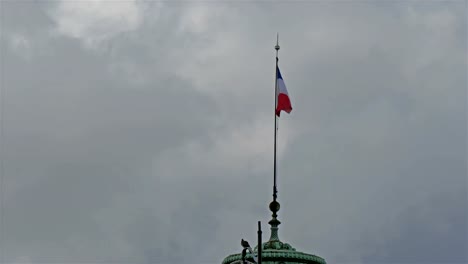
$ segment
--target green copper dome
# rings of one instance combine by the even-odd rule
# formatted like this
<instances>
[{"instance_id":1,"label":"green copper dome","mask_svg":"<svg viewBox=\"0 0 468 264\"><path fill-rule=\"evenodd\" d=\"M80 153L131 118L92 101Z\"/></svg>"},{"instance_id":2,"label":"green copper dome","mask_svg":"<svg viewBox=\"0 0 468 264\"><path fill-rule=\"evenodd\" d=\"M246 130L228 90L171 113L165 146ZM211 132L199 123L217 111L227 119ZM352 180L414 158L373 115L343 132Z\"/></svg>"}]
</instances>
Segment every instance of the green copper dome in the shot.
<instances>
[{"instance_id":1,"label":"green copper dome","mask_svg":"<svg viewBox=\"0 0 468 264\"><path fill-rule=\"evenodd\" d=\"M270 205L270 209L273 213L272 218L269 222L271 226L271 235L269 241L262 244L261 257L262 255L262 264L326 264L325 260L318 256L297 251L290 244L280 241L278 234L278 227L281 222L277 218L277 211L279 211L280 205L275 199ZM241 253L228 255L222 262L222 264L237 264L241 263ZM246 261L253 262L251 254L246 254ZM253 251L257 252L258 248L256 246Z\"/></svg>"}]
</instances>

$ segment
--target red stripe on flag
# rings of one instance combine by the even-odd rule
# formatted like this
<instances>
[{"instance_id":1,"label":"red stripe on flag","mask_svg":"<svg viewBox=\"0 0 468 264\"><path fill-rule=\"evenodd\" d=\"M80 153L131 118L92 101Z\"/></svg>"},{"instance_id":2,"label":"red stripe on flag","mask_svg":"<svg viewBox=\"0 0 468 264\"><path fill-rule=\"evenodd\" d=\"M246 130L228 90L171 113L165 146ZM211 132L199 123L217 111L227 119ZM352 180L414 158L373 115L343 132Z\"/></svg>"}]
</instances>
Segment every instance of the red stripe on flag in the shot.
<instances>
[{"instance_id":1,"label":"red stripe on flag","mask_svg":"<svg viewBox=\"0 0 468 264\"><path fill-rule=\"evenodd\" d=\"M276 114L279 118L281 110L286 112L289 113L292 111L292 108L290 100L288 96L288 95L281 93L278 96L277 106L276 110Z\"/></svg>"}]
</instances>

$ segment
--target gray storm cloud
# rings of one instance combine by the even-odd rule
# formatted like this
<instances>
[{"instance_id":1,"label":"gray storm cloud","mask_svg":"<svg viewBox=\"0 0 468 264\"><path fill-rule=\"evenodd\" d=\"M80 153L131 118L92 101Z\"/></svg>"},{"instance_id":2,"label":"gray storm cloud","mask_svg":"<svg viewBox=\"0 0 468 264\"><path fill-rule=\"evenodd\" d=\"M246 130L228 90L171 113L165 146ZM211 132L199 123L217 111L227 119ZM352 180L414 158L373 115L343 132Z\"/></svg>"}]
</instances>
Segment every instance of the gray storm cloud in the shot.
<instances>
[{"instance_id":1,"label":"gray storm cloud","mask_svg":"<svg viewBox=\"0 0 468 264\"><path fill-rule=\"evenodd\" d=\"M255 240L256 220L262 220L267 239L272 179L274 48L276 32L280 32L280 66L292 100L293 112L280 118L279 163L280 238L302 251L320 255L330 263L467 263L467 203L466 102L467 96L466 1L422 2L199 2L83 1L27 2L1 1L1 144L2 166L1 237L2 259L7 263L220 263L225 256L239 251L239 239Z\"/></svg>"}]
</instances>

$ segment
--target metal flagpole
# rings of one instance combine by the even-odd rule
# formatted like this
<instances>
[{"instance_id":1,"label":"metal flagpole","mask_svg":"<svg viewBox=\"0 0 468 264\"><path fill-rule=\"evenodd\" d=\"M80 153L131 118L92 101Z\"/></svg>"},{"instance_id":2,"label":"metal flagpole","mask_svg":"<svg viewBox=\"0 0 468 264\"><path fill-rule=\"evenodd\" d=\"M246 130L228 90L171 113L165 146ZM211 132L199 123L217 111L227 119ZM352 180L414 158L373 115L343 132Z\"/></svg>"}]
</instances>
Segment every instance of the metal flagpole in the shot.
<instances>
[{"instance_id":1,"label":"metal flagpole","mask_svg":"<svg viewBox=\"0 0 468 264\"><path fill-rule=\"evenodd\" d=\"M278 96L278 89L277 85L278 73L278 52L280 48L279 43L279 35L277 32L277 43L275 47L276 53L276 58L275 79L275 96L274 117L274 176L273 195L273 199L276 203L277 195L277 190L276 181L277 177L276 176L277 172L276 165L276 158L277 130L278 130L277 123L277 117L276 112Z\"/></svg>"},{"instance_id":2,"label":"metal flagpole","mask_svg":"<svg viewBox=\"0 0 468 264\"><path fill-rule=\"evenodd\" d=\"M257 254L257 264L262 264L262 236L261 223L262 222L258 221L258 237Z\"/></svg>"}]
</instances>

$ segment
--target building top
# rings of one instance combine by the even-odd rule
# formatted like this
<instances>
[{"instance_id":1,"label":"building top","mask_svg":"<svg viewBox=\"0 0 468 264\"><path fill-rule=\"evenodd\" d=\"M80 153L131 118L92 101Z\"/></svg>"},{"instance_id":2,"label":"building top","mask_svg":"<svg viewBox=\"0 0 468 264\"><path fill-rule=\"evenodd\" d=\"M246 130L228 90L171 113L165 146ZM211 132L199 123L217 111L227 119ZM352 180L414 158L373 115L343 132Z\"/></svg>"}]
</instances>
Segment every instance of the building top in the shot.
<instances>
[{"instance_id":1,"label":"building top","mask_svg":"<svg viewBox=\"0 0 468 264\"><path fill-rule=\"evenodd\" d=\"M270 202L270 209L273 213L272 218L269 222L271 231L271 235L269 241L262 243L262 248L261 252L262 264L326 264L326 261L321 257L311 254L300 252L287 243L280 241L278 234L278 227L281 222L277 218L277 213L280 209L280 205L275 198L271 204ZM222 264L236 264L241 263L241 253L228 255L222 262ZM249 263L253 263L253 258L251 254L247 254L246 259ZM258 252L258 248L256 246L253 251Z\"/></svg>"}]
</instances>

